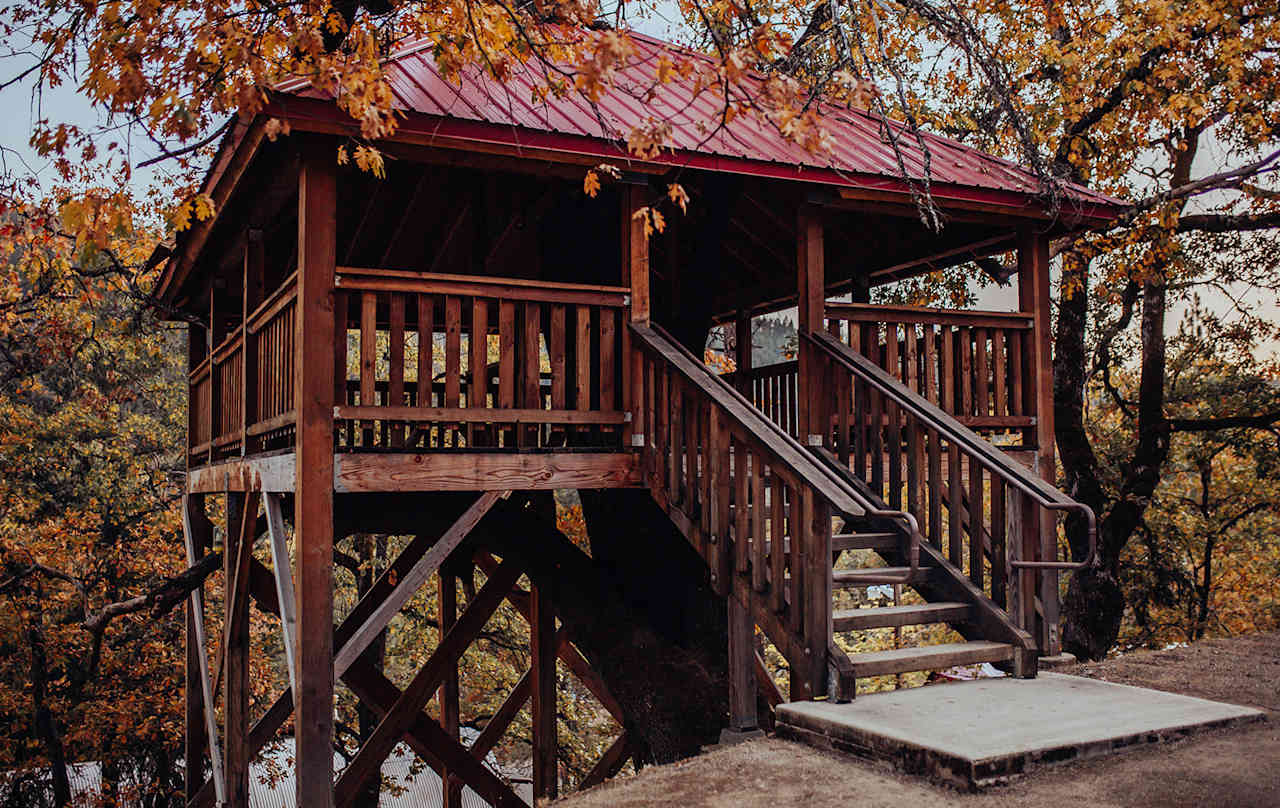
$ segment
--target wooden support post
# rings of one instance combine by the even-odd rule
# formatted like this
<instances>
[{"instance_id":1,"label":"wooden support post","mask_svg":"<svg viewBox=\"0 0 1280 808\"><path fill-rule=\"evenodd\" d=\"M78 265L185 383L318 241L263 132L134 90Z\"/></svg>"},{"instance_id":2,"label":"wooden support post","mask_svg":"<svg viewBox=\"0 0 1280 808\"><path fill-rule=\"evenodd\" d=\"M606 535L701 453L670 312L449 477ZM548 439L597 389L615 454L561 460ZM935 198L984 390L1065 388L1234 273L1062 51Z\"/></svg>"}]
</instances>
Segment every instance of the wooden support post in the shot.
<instances>
[{"instance_id":1,"label":"wooden support post","mask_svg":"<svg viewBox=\"0 0 1280 808\"><path fill-rule=\"evenodd\" d=\"M793 543L797 534L803 533L801 560L804 567L804 590L803 595L805 652L810 666L808 681L809 697L814 698L828 694L828 670L827 649L833 638L831 551L832 521L830 506L815 495L812 488L804 487L799 498L801 531L793 531Z\"/></svg>"},{"instance_id":2,"label":"wooden support post","mask_svg":"<svg viewBox=\"0 0 1280 808\"><path fill-rule=\"evenodd\" d=\"M751 387L752 383L749 377L752 366L752 346L751 318L749 310L738 310L735 320L735 343L736 387L748 401L753 401Z\"/></svg>"},{"instance_id":3,"label":"wooden support post","mask_svg":"<svg viewBox=\"0 0 1280 808\"><path fill-rule=\"evenodd\" d=\"M629 319L631 323L648 324L650 319L650 257L648 240L644 233L644 220L636 218L635 213L645 206L645 186L629 185L623 188L622 220L621 224L623 259L623 281L630 289ZM652 425L646 425L644 418L644 369L643 354L637 350L626 350L622 357L623 374L630 374L624 407L632 414L632 420L625 430L626 445L640 447L646 446L646 429L652 429ZM629 329L625 325L623 345L630 346Z\"/></svg>"},{"instance_id":4,"label":"wooden support post","mask_svg":"<svg viewBox=\"0 0 1280 808\"><path fill-rule=\"evenodd\" d=\"M1018 255L1020 309L1034 316L1029 362L1031 371L1027 383L1034 398L1036 470L1049 484L1056 484L1055 439L1053 416L1053 375L1051 347L1049 271L1049 240L1046 234L1025 229L1019 234ZM1036 638L1042 655L1060 654L1058 575L1056 569L1039 572L1039 596L1043 607L1042 624L1036 627L1028 626ZM1057 539L1056 522L1043 512L1038 518L1028 518L1024 559L1055 560L1057 555Z\"/></svg>"},{"instance_id":5,"label":"wooden support post","mask_svg":"<svg viewBox=\"0 0 1280 808\"><path fill-rule=\"evenodd\" d=\"M456 661L447 670L438 692L440 724L452 739L458 739L460 717L458 668ZM439 636L442 641L457 622L457 579L451 570L442 567L439 573L438 590L439 620ZM461 782L451 778L448 769L440 771L443 788L443 808L461 808L462 789Z\"/></svg>"},{"instance_id":6,"label":"wooden support post","mask_svg":"<svg viewBox=\"0 0 1280 808\"><path fill-rule=\"evenodd\" d=\"M247 231L243 273L242 316L241 403L241 456L251 454L248 427L257 422L257 383L258 377L256 336L249 334L248 324L249 317L264 300L265 292L264 274L265 270L265 251L262 231L254 229Z\"/></svg>"},{"instance_id":7,"label":"wooden support post","mask_svg":"<svg viewBox=\"0 0 1280 808\"><path fill-rule=\"evenodd\" d=\"M186 684L185 789L188 802L200 792L205 781L202 763L207 742L211 768L217 798L220 803L225 801L223 774L215 715L212 709L213 693L207 655L203 603L203 586L191 591L187 605L186 668ZM212 525L204 514L204 495L185 495L182 504L183 525L188 565L193 566L208 550L212 543Z\"/></svg>"},{"instance_id":8,"label":"wooden support post","mask_svg":"<svg viewBox=\"0 0 1280 808\"><path fill-rule=\"evenodd\" d=\"M223 746L225 750L226 804L232 808L249 808L249 772L250 754L248 746L249 676L249 599L247 595L248 566L253 540L252 523L256 521L256 502L250 495L229 492L226 496L226 548L224 554L224 580L226 584L224 603L226 607L223 656L224 690L224 731Z\"/></svg>"},{"instance_id":9,"label":"wooden support post","mask_svg":"<svg viewBox=\"0 0 1280 808\"><path fill-rule=\"evenodd\" d=\"M298 630L297 651L299 686L296 696L296 804L316 808L330 808L333 804L333 699L334 695L333 642L333 494L334 448L333 415L335 386L333 376L336 333L333 298L336 252L336 163L331 149L321 141L306 144L299 177L297 309L295 348L296 457L295 532L298 542L296 568Z\"/></svg>"},{"instance_id":10,"label":"wooden support post","mask_svg":"<svg viewBox=\"0 0 1280 808\"><path fill-rule=\"evenodd\" d=\"M557 649L554 613L550 602L535 586L532 590L530 617L532 689L533 796L535 805L544 800L554 800L558 795L558 777L556 719L556 669Z\"/></svg>"},{"instance_id":11,"label":"wooden support post","mask_svg":"<svg viewBox=\"0 0 1280 808\"><path fill-rule=\"evenodd\" d=\"M823 329L825 293L823 223L819 209L806 204L800 207L797 218L798 330L801 335ZM823 422L827 403L819 400L822 388L816 353L802 336L798 346L798 385L797 394L799 436L807 446L825 442L826 431Z\"/></svg>"},{"instance_id":12,"label":"wooden support post","mask_svg":"<svg viewBox=\"0 0 1280 808\"><path fill-rule=\"evenodd\" d=\"M745 608L731 593L728 599L728 630L730 730L738 733L758 729L757 700L757 689L755 665L755 625L749 609Z\"/></svg>"}]
</instances>

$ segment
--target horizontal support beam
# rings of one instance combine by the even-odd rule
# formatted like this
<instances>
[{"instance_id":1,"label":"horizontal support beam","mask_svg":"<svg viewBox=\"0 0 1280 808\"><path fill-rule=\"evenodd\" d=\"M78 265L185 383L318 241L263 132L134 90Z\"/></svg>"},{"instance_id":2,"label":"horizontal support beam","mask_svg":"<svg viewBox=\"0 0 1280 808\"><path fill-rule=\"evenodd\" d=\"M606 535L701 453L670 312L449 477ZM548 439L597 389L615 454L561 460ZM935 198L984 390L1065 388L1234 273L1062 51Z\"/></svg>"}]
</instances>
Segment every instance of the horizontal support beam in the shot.
<instances>
[{"instance_id":1,"label":"horizontal support beam","mask_svg":"<svg viewBox=\"0 0 1280 808\"><path fill-rule=\"evenodd\" d=\"M441 452L437 453L339 453L335 455L334 489L336 493L463 491L550 490L560 488L615 488L638 487L642 484L637 454L630 452L577 452L509 453ZM188 470L187 493L217 493L231 491L293 492L296 476L294 453L236 460Z\"/></svg>"},{"instance_id":2,"label":"horizontal support beam","mask_svg":"<svg viewBox=\"0 0 1280 808\"><path fill-rule=\"evenodd\" d=\"M258 491L275 493L295 491L296 465L294 453L265 457L241 459L190 469L187 474L187 493L215 493L229 491Z\"/></svg>"},{"instance_id":3,"label":"horizontal support beam","mask_svg":"<svg viewBox=\"0 0 1280 808\"><path fill-rule=\"evenodd\" d=\"M641 484L638 455L628 452L600 453L547 453L529 454L465 453L377 454L351 453L335 455L335 493L359 493L385 491L463 491L548 490L563 488L608 488L637 487Z\"/></svg>"}]
</instances>

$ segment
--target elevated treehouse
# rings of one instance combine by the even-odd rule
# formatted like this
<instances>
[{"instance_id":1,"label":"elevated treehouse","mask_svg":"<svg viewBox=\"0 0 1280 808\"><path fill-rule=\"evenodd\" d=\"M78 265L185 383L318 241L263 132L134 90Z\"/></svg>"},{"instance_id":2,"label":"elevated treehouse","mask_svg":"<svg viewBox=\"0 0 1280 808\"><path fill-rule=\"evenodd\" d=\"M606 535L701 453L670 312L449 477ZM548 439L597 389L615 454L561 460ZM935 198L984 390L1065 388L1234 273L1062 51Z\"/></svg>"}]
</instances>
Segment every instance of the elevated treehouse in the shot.
<instances>
[{"instance_id":1,"label":"elevated treehouse","mask_svg":"<svg viewBox=\"0 0 1280 808\"><path fill-rule=\"evenodd\" d=\"M466 784L494 805L524 804L482 761L523 705L531 701L534 797L556 795L555 666L559 658L626 728L585 782L607 778L629 758L662 759L680 751L668 725L678 715L702 715L693 733L752 730L782 696L762 672L756 632L778 648L790 669L789 699L853 698L856 678L988 661L1034 677L1038 655L1058 653L1058 574L1083 560L1058 558L1058 514L1092 523L1093 515L1054 488L1047 247L1054 234L1107 221L1115 203L1075 186L1055 218L1037 200L1035 179L1018 168L935 137L933 192L948 224L939 235L925 230L874 119L855 110L829 110L835 152L815 157L742 119L708 143L676 130L676 148L651 161L634 160L569 98L534 110L477 75L457 87L442 80L423 51L406 50L390 65L405 121L383 148L393 162L386 180L337 166L336 147L356 132L333 103L301 82L282 87L263 116L233 128L205 182L218 214L184 234L170 253L157 298L191 325L186 549L193 560L210 549L203 497L227 494L225 655L210 666L199 592L188 609L188 750L190 799L247 806L249 759L294 714L300 805L354 804L402 740L443 775L450 805ZM459 741L458 663L501 601L511 601L531 623L531 670L470 747ZM1016 253L1017 311L975 312L870 304L872 287L985 256ZM365 652L429 576L441 575L440 645L405 690L391 683ZM354 532L417 536L335 627L332 577L335 540ZM249 724L248 607L280 614L292 689ZM948 623L967 641L848 656L835 635L924 623ZM538 490L582 490L594 546L588 559L535 517ZM378 719L358 753L333 777L333 689L340 679ZM752 365L752 317L794 308L798 335L795 361ZM607 124L623 132L645 114L631 91L663 44L640 38L645 53L598 107ZM635 678L677 669L683 657L708 660L709 680L689 704ZM642 218L676 177L693 196L689 213L646 240ZM915 605L850 608L842 590L902 584L920 595ZM712 325L735 334L737 370L720 377L700 361ZM673 657L652 665L614 637L642 631ZM607 161L623 173L592 199L582 194L583 171ZM294 135L271 143L262 136L267 118L287 119ZM459 616L456 581L484 577ZM259 535L271 547L274 571L252 557ZM438 721L423 710L436 697Z\"/></svg>"}]
</instances>

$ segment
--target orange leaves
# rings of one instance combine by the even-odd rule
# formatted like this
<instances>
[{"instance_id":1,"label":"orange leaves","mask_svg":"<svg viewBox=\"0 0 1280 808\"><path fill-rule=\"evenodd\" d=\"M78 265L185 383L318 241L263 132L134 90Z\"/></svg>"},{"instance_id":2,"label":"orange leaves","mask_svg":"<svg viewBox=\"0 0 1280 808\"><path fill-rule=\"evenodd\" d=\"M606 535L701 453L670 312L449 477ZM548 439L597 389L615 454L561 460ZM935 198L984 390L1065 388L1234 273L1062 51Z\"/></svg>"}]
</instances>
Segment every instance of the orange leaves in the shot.
<instances>
[{"instance_id":1,"label":"orange leaves","mask_svg":"<svg viewBox=\"0 0 1280 808\"><path fill-rule=\"evenodd\" d=\"M600 181L599 176L595 170L588 170L584 176L583 183L583 193L592 198L596 197L600 189Z\"/></svg>"},{"instance_id":2,"label":"orange leaves","mask_svg":"<svg viewBox=\"0 0 1280 808\"><path fill-rule=\"evenodd\" d=\"M198 194L178 205L174 210L171 219L171 224L174 230L180 232L187 229L192 225L193 221L205 221L212 217L215 211L212 199L206 194Z\"/></svg>"},{"instance_id":3,"label":"orange leaves","mask_svg":"<svg viewBox=\"0 0 1280 808\"><path fill-rule=\"evenodd\" d=\"M634 54L634 49L627 34L614 30L610 30L591 38L585 39L579 49L577 66L574 78L575 87L592 101L598 101L610 85L615 70L626 62Z\"/></svg>"},{"instance_id":4,"label":"orange leaves","mask_svg":"<svg viewBox=\"0 0 1280 808\"><path fill-rule=\"evenodd\" d=\"M644 123L632 129L627 135L627 145L630 153L642 159L655 159L660 155L663 148L672 131L672 124L668 121L651 118Z\"/></svg>"},{"instance_id":5,"label":"orange leaves","mask_svg":"<svg viewBox=\"0 0 1280 808\"><path fill-rule=\"evenodd\" d=\"M687 213L687 206L689 197L683 186L678 183L670 183L668 186L668 197L672 203L678 206L682 213Z\"/></svg>"},{"instance_id":6,"label":"orange leaves","mask_svg":"<svg viewBox=\"0 0 1280 808\"><path fill-rule=\"evenodd\" d=\"M644 238L649 239L655 230L660 233L664 231L665 227L665 219L659 210L650 206L644 206L634 211L632 218L643 223Z\"/></svg>"}]
</instances>

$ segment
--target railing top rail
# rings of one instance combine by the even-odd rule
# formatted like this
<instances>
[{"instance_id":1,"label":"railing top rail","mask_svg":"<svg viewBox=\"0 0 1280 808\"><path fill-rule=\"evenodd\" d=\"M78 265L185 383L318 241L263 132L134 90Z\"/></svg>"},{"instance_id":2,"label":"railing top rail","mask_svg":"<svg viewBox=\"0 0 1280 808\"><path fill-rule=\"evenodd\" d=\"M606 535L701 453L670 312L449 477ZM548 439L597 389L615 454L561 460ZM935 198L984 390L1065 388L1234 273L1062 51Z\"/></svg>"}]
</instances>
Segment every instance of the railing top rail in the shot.
<instances>
[{"instance_id":1,"label":"railing top rail","mask_svg":"<svg viewBox=\"0 0 1280 808\"><path fill-rule=\"evenodd\" d=\"M241 347L243 332L242 326L237 326L220 345L215 348L211 353L212 363L215 365L223 363L229 356Z\"/></svg>"},{"instance_id":2,"label":"railing top rail","mask_svg":"<svg viewBox=\"0 0 1280 808\"><path fill-rule=\"evenodd\" d=\"M848 347L828 333L818 331L802 335L833 359L892 399L895 403L947 437L993 473L1046 508L1054 510L1075 510L1087 520L1090 546L1089 558L1081 564L1060 564L1056 562L1018 562L1023 566L1050 567L1068 569L1077 568L1091 563L1096 552L1096 517L1091 508L1074 500L1012 459L930 401L914 394L898 380L869 359Z\"/></svg>"},{"instance_id":3,"label":"railing top rail","mask_svg":"<svg viewBox=\"0 0 1280 808\"><path fill-rule=\"evenodd\" d=\"M342 267L337 267L337 287L341 289L468 294L517 300L580 303L618 307L626 305L630 291L629 287L570 283L492 276L447 274L376 268Z\"/></svg>"},{"instance_id":4,"label":"railing top rail","mask_svg":"<svg viewBox=\"0 0 1280 808\"><path fill-rule=\"evenodd\" d=\"M248 317L249 333L254 333L267 321L274 317L283 306L296 295L297 272L296 270L284 280L280 286L269 295L263 301Z\"/></svg>"},{"instance_id":5,"label":"railing top rail","mask_svg":"<svg viewBox=\"0 0 1280 808\"><path fill-rule=\"evenodd\" d=\"M953 325L1021 329L1030 330L1035 316L1029 313L937 308L917 306L827 302L825 308L827 317L858 322L876 323L890 321L899 323Z\"/></svg>"},{"instance_id":6,"label":"railing top rail","mask_svg":"<svg viewBox=\"0 0 1280 808\"><path fill-rule=\"evenodd\" d=\"M199 383L209 376L210 372L210 360L207 356L189 372L188 376L191 383L194 384Z\"/></svg>"}]
</instances>

